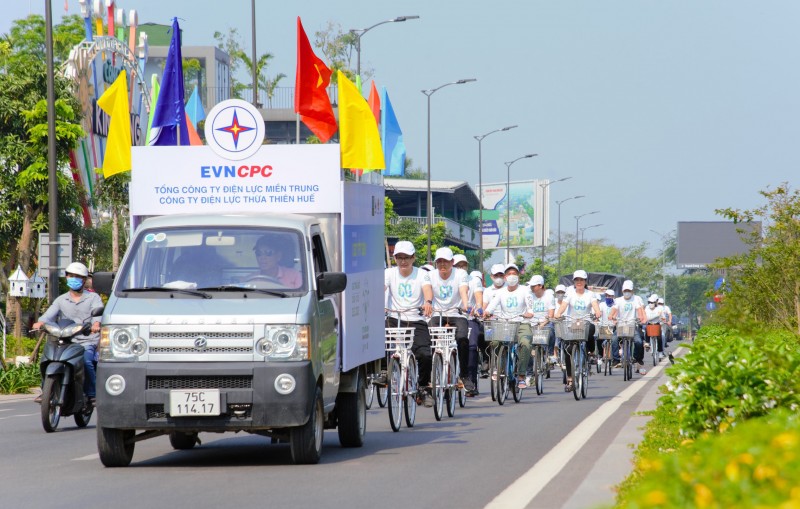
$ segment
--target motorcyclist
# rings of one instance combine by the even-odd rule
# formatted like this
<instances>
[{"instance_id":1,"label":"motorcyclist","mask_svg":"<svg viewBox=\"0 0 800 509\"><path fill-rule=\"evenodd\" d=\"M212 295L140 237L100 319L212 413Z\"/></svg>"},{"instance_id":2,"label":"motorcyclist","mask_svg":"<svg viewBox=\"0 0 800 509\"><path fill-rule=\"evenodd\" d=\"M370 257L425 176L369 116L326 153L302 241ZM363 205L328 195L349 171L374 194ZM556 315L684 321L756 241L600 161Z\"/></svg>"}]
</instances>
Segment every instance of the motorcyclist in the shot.
<instances>
[{"instance_id":1,"label":"motorcyclist","mask_svg":"<svg viewBox=\"0 0 800 509\"><path fill-rule=\"evenodd\" d=\"M87 267L79 262L73 262L66 267L66 281L69 291L57 297L51 305L33 326L33 329L40 329L44 323L56 323L61 319L69 319L76 323L83 323L91 317L91 310L104 306L99 294L85 290L85 284L89 274ZM96 394L96 375L94 365L94 359L99 337L101 317L92 317L91 333L87 335L76 335L72 341L82 345L84 349L84 391L90 404L94 405Z\"/></svg>"}]
</instances>

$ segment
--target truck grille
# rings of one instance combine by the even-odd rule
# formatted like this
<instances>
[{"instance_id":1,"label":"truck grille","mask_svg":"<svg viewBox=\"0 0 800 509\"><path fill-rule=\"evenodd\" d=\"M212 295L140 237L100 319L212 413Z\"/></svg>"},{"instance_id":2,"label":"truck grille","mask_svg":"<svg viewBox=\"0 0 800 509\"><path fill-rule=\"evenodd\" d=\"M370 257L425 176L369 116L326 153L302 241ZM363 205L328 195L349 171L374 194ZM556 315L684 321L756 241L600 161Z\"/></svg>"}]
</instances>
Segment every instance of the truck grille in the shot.
<instances>
[{"instance_id":1,"label":"truck grille","mask_svg":"<svg viewBox=\"0 0 800 509\"><path fill-rule=\"evenodd\" d=\"M192 339L193 340L199 336L204 336L208 339L224 339L253 340L254 336L253 332L212 332L199 331L195 332L150 332L150 340L188 339Z\"/></svg>"},{"instance_id":2,"label":"truck grille","mask_svg":"<svg viewBox=\"0 0 800 509\"><path fill-rule=\"evenodd\" d=\"M150 419L165 418L166 416L164 409L164 404L147 404L146 406L147 418Z\"/></svg>"},{"instance_id":3,"label":"truck grille","mask_svg":"<svg viewBox=\"0 0 800 509\"><path fill-rule=\"evenodd\" d=\"M208 347L202 350L192 347L151 347L148 351L152 354L252 354L254 350L251 346L243 346L239 347Z\"/></svg>"},{"instance_id":4,"label":"truck grille","mask_svg":"<svg viewBox=\"0 0 800 509\"><path fill-rule=\"evenodd\" d=\"M211 389L215 388L224 389L248 389L252 388L252 376L246 375L240 376L151 376L147 377L147 389Z\"/></svg>"}]
</instances>

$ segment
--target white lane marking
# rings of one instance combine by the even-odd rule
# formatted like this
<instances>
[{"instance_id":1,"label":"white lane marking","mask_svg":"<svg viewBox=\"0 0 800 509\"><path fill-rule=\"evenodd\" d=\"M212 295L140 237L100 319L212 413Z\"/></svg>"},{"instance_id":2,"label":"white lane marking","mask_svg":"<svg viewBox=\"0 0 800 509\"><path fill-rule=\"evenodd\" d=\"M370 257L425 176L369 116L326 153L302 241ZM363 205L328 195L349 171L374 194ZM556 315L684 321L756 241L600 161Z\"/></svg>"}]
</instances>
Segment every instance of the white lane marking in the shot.
<instances>
[{"instance_id":1,"label":"white lane marking","mask_svg":"<svg viewBox=\"0 0 800 509\"><path fill-rule=\"evenodd\" d=\"M0 409L0 412L6 411L10 411L13 409Z\"/></svg>"},{"instance_id":2,"label":"white lane marking","mask_svg":"<svg viewBox=\"0 0 800 509\"><path fill-rule=\"evenodd\" d=\"M0 417L0 420L3 420L18 417L25 417L37 415L40 415L40 412L36 412L38 413L26 414L21 414L8 416L4 417Z\"/></svg>"},{"instance_id":3,"label":"white lane marking","mask_svg":"<svg viewBox=\"0 0 800 509\"><path fill-rule=\"evenodd\" d=\"M650 378L654 378L669 364L664 363L655 367L641 378L632 383L629 387L602 405L594 412L588 416L532 467L493 499L485 509L502 509L525 508L567 464L580 450L609 417L617 411L621 405L629 400L646 385Z\"/></svg>"},{"instance_id":4,"label":"white lane marking","mask_svg":"<svg viewBox=\"0 0 800 509\"><path fill-rule=\"evenodd\" d=\"M77 458L72 459L71 461L84 461L95 460L99 460L99 455L98 453L94 453L89 455Z\"/></svg>"}]
</instances>

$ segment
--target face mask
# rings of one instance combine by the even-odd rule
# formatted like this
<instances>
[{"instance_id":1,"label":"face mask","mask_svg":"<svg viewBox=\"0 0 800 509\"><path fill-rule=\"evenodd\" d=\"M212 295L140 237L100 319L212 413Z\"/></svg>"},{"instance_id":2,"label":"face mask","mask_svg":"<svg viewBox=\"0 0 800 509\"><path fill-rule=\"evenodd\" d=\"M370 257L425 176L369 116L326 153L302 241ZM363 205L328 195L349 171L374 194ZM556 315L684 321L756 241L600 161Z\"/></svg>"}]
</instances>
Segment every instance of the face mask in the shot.
<instances>
[{"instance_id":1,"label":"face mask","mask_svg":"<svg viewBox=\"0 0 800 509\"><path fill-rule=\"evenodd\" d=\"M495 286L500 287L504 284L505 280L503 277L494 277L493 280Z\"/></svg>"},{"instance_id":2,"label":"face mask","mask_svg":"<svg viewBox=\"0 0 800 509\"><path fill-rule=\"evenodd\" d=\"M614 301L613 298L606 297L605 301L607 305L608 306L612 306Z\"/></svg>"},{"instance_id":3,"label":"face mask","mask_svg":"<svg viewBox=\"0 0 800 509\"><path fill-rule=\"evenodd\" d=\"M80 278L69 277L66 281L68 286L71 290L78 291L83 287L84 283L82 279Z\"/></svg>"},{"instance_id":4,"label":"face mask","mask_svg":"<svg viewBox=\"0 0 800 509\"><path fill-rule=\"evenodd\" d=\"M506 279L507 284L510 286L514 286L518 285L519 281L519 276L513 275L509 275Z\"/></svg>"},{"instance_id":5,"label":"face mask","mask_svg":"<svg viewBox=\"0 0 800 509\"><path fill-rule=\"evenodd\" d=\"M623 294L625 299L629 299L632 297L633 293L632 291L624 291Z\"/></svg>"},{"instance_id":6,"label":"face mask","mask_svg":"<svg viewBox=\"0 0 800 509\"><path fill-rule=\"evenodd\" d=\"M556 294L556 298L558 302L561 302L563 300L564 296L564 294Z\"/></svg>"},{"instance_id":7,"label":"face mask","mask_svg":"<svg viewBox=\"0 0 800 509\"><path fill-rule=\"evenodd\" d=\"M654 303L650 303L649 306L652 310L653 309L656 307L656 304Z\"/></svg>"}]
</instances>

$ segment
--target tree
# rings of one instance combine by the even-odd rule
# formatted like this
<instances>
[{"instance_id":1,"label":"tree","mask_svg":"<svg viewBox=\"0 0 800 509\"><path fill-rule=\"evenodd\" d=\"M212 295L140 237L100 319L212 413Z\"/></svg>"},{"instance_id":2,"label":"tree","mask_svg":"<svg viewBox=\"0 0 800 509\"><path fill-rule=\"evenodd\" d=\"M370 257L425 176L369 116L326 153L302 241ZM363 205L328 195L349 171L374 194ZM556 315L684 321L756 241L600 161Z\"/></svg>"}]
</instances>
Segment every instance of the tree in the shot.
<instances>
[{"instance_id":1,"label":"tree","mask_svg":"<svg viewBox=\"0 0 800 509\"><path fill-rule=\"evenodd\" d=\"M256 63L257 86L259 90L265 90L269 104L271 105L271 100L274 94L274 90L282 79L286 78L285 73L280 73L270 80L266 71L270 60L274 58L274 55L270 53L264 53L258 59ZM245 66L252 80L252 60L241 49L236 56Z\"/></svg>"},{"instance_id":2,"label":"tree","mask_svg":"<svg viewBox=\"0 0 800 509\"><path fill-rule=\"evenodd\" d=\"M340 71L347 76L348 79L355 82L356 72L352 65L352 56L357 44L357 36L349 32L343 32L340 24L328 21L327 25L321 30L315 32L315 39L314 44L318 48L329 63L329 67L332 72L331 83L335 83L337 79L337 75L336 71ZM362 83L366 81L372 74L371 70L365 70L362 65Z\"/></svg>"},{"instance_id":3,"label":"tree","mask_svg":"<svg viewBox=\"0 0 800 509\"><path fill-rule=\"evenodd\" d=\"M227 35L220 32L214 32L213 37L217 42L217 47L228 54L230 59L230 69L231 83L230 87L231 97L236 98L241 98L242 92L248 88L248 85L243 84L236 78L238 69L242 64L242 60L237 56L243 53L239 34L237 28L229 28Z\"/></svg>"}]
</instances>

